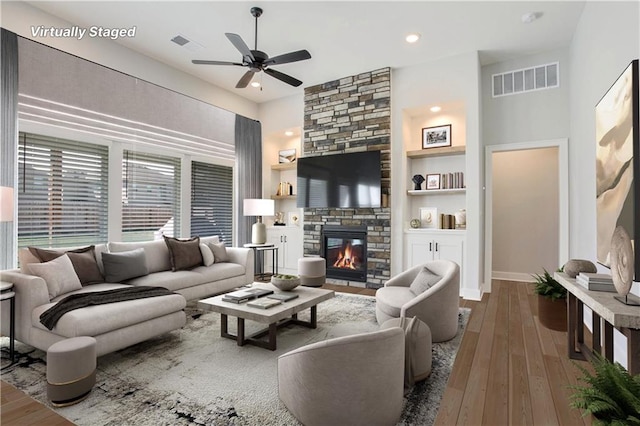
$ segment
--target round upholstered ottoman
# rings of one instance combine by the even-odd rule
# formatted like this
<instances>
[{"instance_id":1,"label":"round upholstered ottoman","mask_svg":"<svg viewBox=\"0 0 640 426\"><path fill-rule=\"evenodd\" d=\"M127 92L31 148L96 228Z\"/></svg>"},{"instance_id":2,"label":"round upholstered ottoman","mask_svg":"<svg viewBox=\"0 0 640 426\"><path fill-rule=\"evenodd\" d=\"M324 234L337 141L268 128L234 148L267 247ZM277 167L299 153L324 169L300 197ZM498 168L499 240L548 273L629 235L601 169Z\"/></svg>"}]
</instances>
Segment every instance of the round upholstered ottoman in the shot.
<instances>
[{"instance_id":1,"label":"round upholstered ottoman","mask_svg":"<svg viewBox=\"0 0 640 426\"><path fill-rule=\"evenodd\" d=\"M312 287L320 287L325 283L326 277L326 262L324 258L320 257L303 257L298 260L298 274L300 277L301 285Z\"/></svg>"},{"instance_id":2,"label":"round upholstered ottoman","mask_svg":"<svg viewBox=\"0 0 640 426\"><path fill-rule=\"evenodd\" d=\"M88 396L96 380L96 340L92 337L85 336L66 339L51 345L47 351L47 394L49 399L54 406L65 406L79 402Z\"/></svg>"},{"instance_id":3,"label":"round upholstered ottoman","mask_svg":"<svg viewBox=\"0 0 640 426\"><path fill-rule=\"evenodd\" d=\"M384 329L395 327L403 328L405 332L405 355L407 359L405 365L410 367L414 382L426 379L430 375L432 364L432 338L431 331L428 325L416 317L414 318L395 318L385 321L379 328Z\"/></svg>"}]
</instances>

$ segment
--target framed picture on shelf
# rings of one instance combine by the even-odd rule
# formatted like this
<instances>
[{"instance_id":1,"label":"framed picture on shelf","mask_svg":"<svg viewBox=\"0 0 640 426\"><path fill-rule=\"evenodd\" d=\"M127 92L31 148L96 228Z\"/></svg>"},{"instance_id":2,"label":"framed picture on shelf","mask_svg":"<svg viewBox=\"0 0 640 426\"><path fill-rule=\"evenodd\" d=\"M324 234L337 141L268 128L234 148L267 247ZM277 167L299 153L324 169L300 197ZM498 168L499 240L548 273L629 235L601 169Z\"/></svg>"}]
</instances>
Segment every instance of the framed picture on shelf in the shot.
<instances>
[{"instance_id":1,"label":"framed picture on shelf","mask_svg":"<svg viewBox=\"0 0 640 426\"><path fill-rule=\"evenodd\" d=\"M451 124L439 126L424 128L422 130L422 148L424 149L440 147L444 147L451 146Z\"/></svg>"},{"instance_id":2,"label":"framed picture on shelf","mask_svg":"<svg viewBox=\"0 0 640 426\"><path fill-rule=\"evenodd\" d=\"M439 189L441 188L441 184L440 180L441 176L440 174L427 174L426 177L426 189L429 190Z\"/></svg>"},{"instance_id":3,"label":"framed picture on shelf","mask_svg":"<svg viewBox=\"0 0 640 426\"><path fill-rule=\"evenodd\" d=\"M421 228L437 228L438 220L437 207L424 207L419 209L420 217L420 222Z\"/></svg>"},{"instance_id":4,"label":"framed picture on shelf","mask_svg":"<svg viewBox=\"0 0 640 426\"><path fill-rule=\"evenodd\" d=\"M292 163L296 161L296 149L294 148L295 149L280 150L279 153L279 162L280 164L285 163Z\"/></svg>"}]
</instances>

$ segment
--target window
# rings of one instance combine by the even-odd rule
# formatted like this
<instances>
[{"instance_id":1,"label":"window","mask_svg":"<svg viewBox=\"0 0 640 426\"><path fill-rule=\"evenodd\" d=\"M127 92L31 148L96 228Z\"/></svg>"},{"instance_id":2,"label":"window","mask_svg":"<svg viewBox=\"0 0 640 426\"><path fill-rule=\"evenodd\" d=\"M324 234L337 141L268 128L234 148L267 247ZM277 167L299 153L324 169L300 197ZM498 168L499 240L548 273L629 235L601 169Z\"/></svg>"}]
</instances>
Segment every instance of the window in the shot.
<instances>
[{"instance_id":1,"label":"window","mask_svg":"<svg viewBox=\"0 0 640 426\"><path fill-rule=\"evenodd\" d=\"M192 162L191 203L191 236L199 235L203 236L218 235L228 246L232 246L233 212L232 208L233 196L233 169L229 167L197 162Z\"/></svg>"},{"instance_id":2,"label":"window","mask_svg":"<svg viewBox=\"0 0 640 426\"><path fill-rule=\"evenodd\" d=\"M167 157L125 150L123 154L122 176L123 180L122 207L122 241L142 241L160 239L164 235L173 237L179 235L180 223L180 158Z\"/></svg>"},{"instance_id":3,"label":"window","mask_svg":"<svg viewBox=\"0 0 640 426\"><path fill-rule=\"evenodd\" d=\"M107 219L108 147L20 132L19 136L18 181L18 247L36 246L43 247L62 247L88 245L107 241Z\"/></svg>"}]
</instances>

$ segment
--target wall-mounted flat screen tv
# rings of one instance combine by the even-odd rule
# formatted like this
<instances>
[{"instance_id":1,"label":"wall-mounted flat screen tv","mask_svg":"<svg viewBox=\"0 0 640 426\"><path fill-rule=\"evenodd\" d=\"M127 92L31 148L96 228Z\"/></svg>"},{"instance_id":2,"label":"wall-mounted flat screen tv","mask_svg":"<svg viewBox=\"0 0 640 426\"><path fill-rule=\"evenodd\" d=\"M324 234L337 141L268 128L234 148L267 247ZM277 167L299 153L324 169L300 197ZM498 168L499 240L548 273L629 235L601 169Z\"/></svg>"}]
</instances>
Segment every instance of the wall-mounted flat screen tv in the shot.
<instances>
[{"instance_id":1,"label":"wall-mounted flat screen tv","mask_svg":"<svg viewBox=\"0 0 640 426\"><path fill-rule=\"evenodd\" d=\"M381 156L380 151L366 151L360 152L298 158L297 173L297 207L306 208L378 208L381 204Z\"/></svg>"},{"instance_id":2,"label":"wall-mounted flat screen tv","mask_svg":"<svg viewBox=\"0 0 640 426\"><path fill-rule=\"evenodd\" d=\"M597 261L608 268L611 263L611 242L615 229L619 226L625 229L635 245L635 259L629 259L635 266L635 281L640 281L640 251L638 244L640 233L640 140L640 81L638 60L633 60L598 103L595 110L596 132L596 200L597 234Z\"/></svg>"}]
</instances>

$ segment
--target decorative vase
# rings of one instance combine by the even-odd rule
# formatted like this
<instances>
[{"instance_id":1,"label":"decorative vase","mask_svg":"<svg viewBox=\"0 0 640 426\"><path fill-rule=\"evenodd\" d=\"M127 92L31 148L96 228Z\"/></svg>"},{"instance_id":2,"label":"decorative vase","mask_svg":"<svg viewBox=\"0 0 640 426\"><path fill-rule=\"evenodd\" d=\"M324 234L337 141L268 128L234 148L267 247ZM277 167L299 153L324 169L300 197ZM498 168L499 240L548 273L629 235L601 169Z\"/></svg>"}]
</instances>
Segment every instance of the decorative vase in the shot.
<instances>
[{"instance_id":1,"label":"decorative vase","mask_svg":"<svg viewBox=\"0 0 640 426\"><path fill-rule=\"evenodd\" d=\"M279 276L271 276L271 283L277 288L282 291L290 291L300 285L300 278L297 276L291 276L291 278L283 278Z\"/></svg>"},{"instance_id":2,"label":"decorative vase","mask_svg":"<svg viewBox=\"0 0 640 426\"><path fill-rule=\"evenodd\" d=\"M466 209L462 209L460 210L454 214L456 227L459 228L465 228L466 226Z\"/></svg>"},{"instance_id":3,"label":"decorative vase","mask_svg":"<svg viewBox=\"0 0 640 426\"><path fill-rule=\"evenodd\" d=\"M538 316L541 324L550 329L560 331L567 331L567 315L566 298L553 300L548 297L538 295Z\"/></svg>"}]
</instances>

